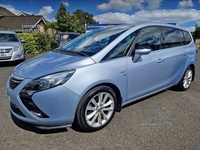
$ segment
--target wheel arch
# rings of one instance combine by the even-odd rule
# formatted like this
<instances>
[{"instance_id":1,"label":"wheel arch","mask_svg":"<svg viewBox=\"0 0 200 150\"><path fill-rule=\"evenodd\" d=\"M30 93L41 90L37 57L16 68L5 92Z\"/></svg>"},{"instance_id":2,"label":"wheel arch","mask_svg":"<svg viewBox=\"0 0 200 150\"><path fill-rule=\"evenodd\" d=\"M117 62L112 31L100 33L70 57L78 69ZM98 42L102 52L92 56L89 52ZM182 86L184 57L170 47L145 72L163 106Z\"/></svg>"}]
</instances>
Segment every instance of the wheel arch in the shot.
<instances>
[{"instance_id":1,"label":"wheel arch","mask_svg":"<svg viewBox=\"0 0 200 150\"><path fill-rule=\"evenodd\" d=\"M195 76L195 66L196 65L192 64L188 66L191 67L193 72L192 82L194 80Z\"/></svg>"},{"instance_id":2,"label":"wheel arch","mask_svg":"<svg viewBox=\"0 0 200 150\"><path fill-rule=\"evenodd\" d=\"M88 91L98 86L103 86L101 85L107 86L113 89L116 95L117 101L117 106L116 111L119 112L121 111L122 107L122 98L121 93L118 87L115 85L111 83L100 83L102 84L98 84L89 89Z\"/></svg>"}]
</instances>

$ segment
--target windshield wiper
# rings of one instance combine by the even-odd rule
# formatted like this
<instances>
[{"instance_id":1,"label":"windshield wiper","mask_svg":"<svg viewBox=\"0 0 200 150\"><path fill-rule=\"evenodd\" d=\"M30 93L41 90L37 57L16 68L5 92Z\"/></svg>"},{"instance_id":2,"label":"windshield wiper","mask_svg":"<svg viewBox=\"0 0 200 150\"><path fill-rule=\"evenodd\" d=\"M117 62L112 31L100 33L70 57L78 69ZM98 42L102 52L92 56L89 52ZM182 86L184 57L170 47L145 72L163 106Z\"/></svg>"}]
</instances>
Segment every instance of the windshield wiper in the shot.
<instances>
[{"instance_id":1,"label":"windshield wiper","mask_svg":"<svg viewBox=\"0 0 200 150\"><path fill-rule=\"evenodd\" d=\"M86 54L78 51L67 51L59 50L62 52L67 53L74 54L82 56L85 56L90 57Z\"/></svg>"}]
</instances>

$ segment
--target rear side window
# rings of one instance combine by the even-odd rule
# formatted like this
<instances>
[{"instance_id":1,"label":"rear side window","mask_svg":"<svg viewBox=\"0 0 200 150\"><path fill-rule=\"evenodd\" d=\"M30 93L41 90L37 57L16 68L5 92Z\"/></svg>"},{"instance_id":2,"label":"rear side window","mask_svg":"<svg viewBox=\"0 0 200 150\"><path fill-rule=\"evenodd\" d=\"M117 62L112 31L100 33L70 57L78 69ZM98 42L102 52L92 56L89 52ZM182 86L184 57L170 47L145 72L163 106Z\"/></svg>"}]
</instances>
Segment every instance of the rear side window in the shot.
<instances>
[{"instance_id":1,"label":"rear side window","mask_svg":"<svg viewBox=\"0 0 200 150\"><path fill-rule=\"evenodd\" d=\"M170 48L179 46L184 45L184 39L183 34L179 29L168 27L162 27L163 37L162 47L165 48Z\"/></svg>"},{"instance_id":2,"label":"rear side window","mask_svg":"<svg viewBox=\"0 0 200 150\"><path fill-rule=\"evenodd\" d=\"M185 42L186 45L190 43L192 40L192 39L189 33L185 31L183 31Z\"/></svg>"},{"instance_id":3,"label":"rear side window","mask_svg":"<svg viewBox=\"0 0 200 150\"><path fill-rule=\"evenodd\" d=\"M136 46L147 46L151 48L153 50L159 50L160 48L160 43L161 45L160 39L161 37L161 33L158 27L146 27L148 28L143 28L139 35L138 40L136 44Z\"/></svg>"}]
</instances>

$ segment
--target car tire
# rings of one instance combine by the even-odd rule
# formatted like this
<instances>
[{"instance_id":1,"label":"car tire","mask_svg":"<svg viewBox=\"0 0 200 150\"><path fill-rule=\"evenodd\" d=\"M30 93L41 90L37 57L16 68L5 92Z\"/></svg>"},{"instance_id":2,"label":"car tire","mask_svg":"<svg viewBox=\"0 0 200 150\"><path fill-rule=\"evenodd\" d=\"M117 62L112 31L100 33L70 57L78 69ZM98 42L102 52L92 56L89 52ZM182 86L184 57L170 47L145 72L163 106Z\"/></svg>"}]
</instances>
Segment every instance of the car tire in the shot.
<instances>
[{"instance_id":1,"label":"car tire","mask_svg":"<svg viewBox=\"0 0 200 150\"><path fill-rule=\"evenodd\" d=\"M100 86L96 87L87 92L82 98L79 103L76 112L76 122L78 125L80 127L85 131L91 132L99 130L105 127L112 119L115 113L116 109L116 95L112 88L111 88L107 86Z\"/></svg>"},{"instance_id":2,"label":"car tire","mask_svg":"<svg viewBox=\"0 0 200 150\"><path fill-rule=\"evenodd\" d=\"M194 73L192 68L190 67L188 67L179 83L176 87L177 89L181 91L185 91L185 90L189 89L189 88L191 84L193 79L193 75Z\"/></svg>"}]
</instances>

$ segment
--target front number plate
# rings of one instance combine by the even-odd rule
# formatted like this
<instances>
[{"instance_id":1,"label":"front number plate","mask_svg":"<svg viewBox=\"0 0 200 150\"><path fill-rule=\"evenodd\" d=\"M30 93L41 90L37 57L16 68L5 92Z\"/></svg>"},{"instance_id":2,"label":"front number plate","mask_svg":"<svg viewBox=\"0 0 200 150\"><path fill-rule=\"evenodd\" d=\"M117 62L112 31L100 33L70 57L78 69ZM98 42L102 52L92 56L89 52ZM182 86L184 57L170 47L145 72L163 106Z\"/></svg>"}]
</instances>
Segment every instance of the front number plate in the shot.
<instances>
[{"instance_id":1,"label":"front number plate","mask_svg":"<svg viewBox=\"0 0 200 150\"><path fill-rule=\"evenodd\" d=\"M6 54L1 53L0 56L1 57L6 57Z\"/></svg>"}]
</instances>

